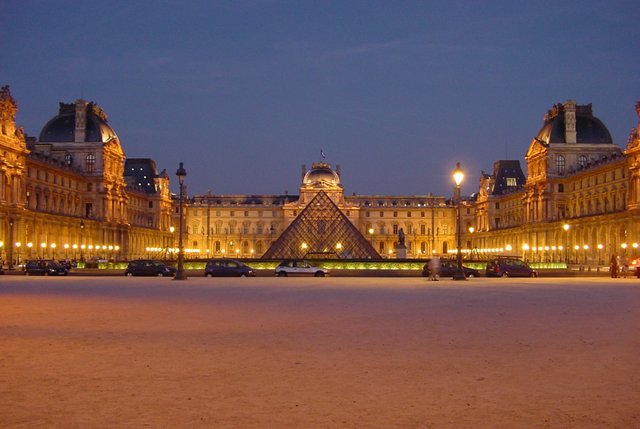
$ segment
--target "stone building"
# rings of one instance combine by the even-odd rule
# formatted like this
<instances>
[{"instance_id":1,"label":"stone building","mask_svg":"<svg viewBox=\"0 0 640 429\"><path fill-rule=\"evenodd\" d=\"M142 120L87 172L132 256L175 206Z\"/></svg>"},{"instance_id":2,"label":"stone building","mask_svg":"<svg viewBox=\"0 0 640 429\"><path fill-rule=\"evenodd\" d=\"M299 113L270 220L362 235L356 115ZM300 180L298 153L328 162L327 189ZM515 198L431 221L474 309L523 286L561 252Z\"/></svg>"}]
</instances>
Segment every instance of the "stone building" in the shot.
<instances>
[{"instance_id":1,"label":"stone building","mask_svg":"<svg viewBox=\"0 0 640 429\"><path fill-rule=\"evenodd\" d=\"M632 132L625 150L614 144L608 129L593 113L591 105L578 105L573 101L555 105L545 116L542 127L531 142L525 158L527 175L525 182L518 161L497 161L492 174L482 174L479 183L479 191L473 206L474 215L473 234L465 230L466 241L479 250L510 247L512 253L522 256L531 261L560 261L587 266L606 264L613 254L627 258L637 253L640 231L639 124ZM635 107L640 118L640 103Z\"/></svg>"},{"instance_id":2,"label":"stone building","mask_svg":"<svg viewBox=\"0 0 640 429\"><path fill-rule=\"evenodd\" d=\"M23 259L37 257L79 259L127 259L145 255L148 245L170 241L169 227L172 223L172 203L167 173L158 174L152 161L129 160L125 165L125 155L118 137L107 121L107 116L97 104L79 100L71 104L60 103L59 112L43 128L38 139L27 136L15 123L17 105L6 85L0 92L0 150L3 156L0 178L0 232L2 239L2 256L10 265ZM135 171L125 169L139 166L144 163L148 180L142 184Z\"/></svg>"},{"instance_id":3,"label":"stone building","mask_svg":"<svg viewBox=\"0 0 640 429\"><path fill-rule=\"evenodd\" d=\"M217 257L228 255L245 258L274 257L268 251L303 213L313 200L331 217L318 219L315 233L308 227L300 227L299 247L302 251L288 256L317 256L323 254L344 258L394 258L401 228L406 238L407 258L418 258L433 254L445 253L455 247L455 211L447 198L433 195L345 195L341 182L339 166L334 171L328 163L317 162L308 170L303 166L299 195L222 195L210 194L193 196L190 200L187 222L188 228L188 250L195 255ZM374 249L374 253L362 253L365 244L351 247L359 238L345 229L339 230L345 225L336 217L341 215L350 222L363 240ZM317 240L318 231L323 231L322 223L333 221L332 228L327 227L326 238ZM337 216L334 207L340 212ZM347 238L339 239L340 234ZM314 248L313 243L320 247Z\"/></svg>"}]
</instances>

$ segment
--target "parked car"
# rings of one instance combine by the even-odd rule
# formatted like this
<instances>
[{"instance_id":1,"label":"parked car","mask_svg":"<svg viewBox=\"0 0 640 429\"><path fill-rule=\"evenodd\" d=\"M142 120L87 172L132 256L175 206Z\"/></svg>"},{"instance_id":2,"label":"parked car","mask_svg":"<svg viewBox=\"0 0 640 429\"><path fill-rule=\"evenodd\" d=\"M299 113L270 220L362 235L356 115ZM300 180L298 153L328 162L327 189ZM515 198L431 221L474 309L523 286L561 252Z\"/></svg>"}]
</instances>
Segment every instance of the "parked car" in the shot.
<instances>
[{"instance_id":1,"label":"parked car","mask_svg":"<svg viewBox=\"0 0 640 429\"><path fill-rule=\"evenodd\" d=\"M212 259L207 262L204 273L205 277L255 277L256 273L252 268L237 260L229 259Z\"/></svg>"},{"instance_id":2,"label":"parked car","mask_svg":"<svg viewBox=\"0 0 640 429\"><path fill-rule=\"evenodd\" d=\"M537 277L538 275L537 271L529 266L527 263L516 257L498 257L493 259L487 264L486 271L486 277Z\"/></svg>"},{"instance_id":3,"label":"parked car","mask_svg":"<svg viewBox=\"0 0 640 429\"><path fill-rule=\"evenodd\" d=\"M46 276L51 275L61 275L65 276L68 275L69 269L65 266L53 260L30 260L25 264L24 271L25 275L42 275Z\"/></svg>"},{"instance_id":4,"label":"parked car","mask_svg":"<svg viewBox=\"0 0 640 429\"><path fill-rule=\"evenodd\" d=\"M328 276L330 274L328 269L316 266L307 260L284 260L275 268L275 276L289 276L306 275L320 277Z\"/></svg>"},{"instance_id":5,"label":"parked car","mask_svg":"<svg viewBox=\"0 0 640 429\"><path fill-rule=\"evenodd\" d=\"M174 276L176 272L176 268L168 265L160 261L150 260L136 260L129 262L128 266L125 271L125 276Z\"/></svg>"},{"instance_id":6,"label":"parked car","mask_svg":"<svg viewBox=\"0 0 640 429\"><path fill-rule=\"evenodd\" d=\"M457 261L450 259L441 259L440 266L439 277L453 277L455 272L457 269ZM466 277L471 277L471 278L480 276L480 272L477 270L463 265L463 270ZM429 261L423 266L422 273L423 277L430 277Z\"/></svg>"}]
</instances>

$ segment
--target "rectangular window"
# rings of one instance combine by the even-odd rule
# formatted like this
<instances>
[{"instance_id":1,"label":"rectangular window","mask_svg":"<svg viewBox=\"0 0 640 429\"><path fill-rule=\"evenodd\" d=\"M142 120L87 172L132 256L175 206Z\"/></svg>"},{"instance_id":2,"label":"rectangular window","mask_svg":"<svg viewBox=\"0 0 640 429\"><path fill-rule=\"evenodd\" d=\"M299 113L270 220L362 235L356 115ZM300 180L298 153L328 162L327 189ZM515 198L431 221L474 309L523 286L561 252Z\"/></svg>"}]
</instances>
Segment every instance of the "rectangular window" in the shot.
<instances>
[{"instance_id":1,"label":"rectangular window","mask_svg":"<svg viewBox=\"0 0 640 429\"><path fill-rule=\"evenodd\" d=\"M558 192L560 193L564 192L564 184L558 184Z\"/></svg>"},{"instance_id":2,"label":"rectangular window","mask_svg":"<svg viewBox=\"0 0 640 429\"><path fill-rule=\"evenodd\" d=\"M398 226L399 225L395 224L393 226L393 234L398 234Z\"/></svg>"},{"instance_id":3,"label":"rectangular window","mask_svg":"<svg viewBox=\"0 0 640 429\"><path fill-rule=\"evenodd\" d=\"M516 178L508 177L506 179L506 183L508 187L513 187L517 186L517 183Z\"/></svg>"},{"instance_id":4,"label":"rectangular window","mask_svg":"<svg viewBox=\"0 0 640 429\"><path fill-rule=\"evenodd\" d=\"M380 211L379 213L379 217L382 217L380 218L384 217L384 212Z\"/></svg>"},{"instance_id":5,"label":"rectangular window","mask_svg":"<svg viewBox=\"0 0 640 429\"><path fill-rule=\"evenodd\" d=\"M234 217L234 211L230 211L230 217Z\"/></svg>"},{"instance_id":6,"label":"rectangular window","mask_svg":"<svg viewBox=\"0 0 640 429\"><path fill-rule=\"evenodd\" d=\"M153 208L153 201L149 201L148 206L149 208Z\"/></svg>"},{"instance_id":7,"label":"rectangular window","mask_svg":"<svg viewBox=\"0 0 640 429\"><path fill-rule=\"evenodd\" d=\"M247 217L249 216L249 211L244 211L244 216Z\"/></svg>"},{"instance_id":8,"label":"rectangular window","mask_svg":"<svg viewBox=\"0 0 640 429\"><path fill-rule=\"evenodd\" d=\"M398 216L398 212L396 211L393 212L393 217L397 217Z\"/></svg>"},{"instance_id":9,"label":"rectangular window","mask_svg":"<svg viewBox=\"0 0 640 429\"><path fill-rule=\"evenodd\" d=\"M411 217L411 212L407 212L407 217Z\"/></svg>"}]
</instances>

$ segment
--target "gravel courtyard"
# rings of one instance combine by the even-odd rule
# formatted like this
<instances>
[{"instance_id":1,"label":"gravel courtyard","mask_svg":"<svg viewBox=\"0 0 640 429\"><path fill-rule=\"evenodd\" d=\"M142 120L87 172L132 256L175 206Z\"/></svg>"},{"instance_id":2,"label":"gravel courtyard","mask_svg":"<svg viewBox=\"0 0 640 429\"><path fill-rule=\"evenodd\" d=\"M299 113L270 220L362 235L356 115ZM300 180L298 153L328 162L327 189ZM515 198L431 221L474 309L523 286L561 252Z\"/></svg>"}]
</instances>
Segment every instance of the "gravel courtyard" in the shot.
<instances>
[{"instance_id":1,"label":"gravel courtyard","mask_svg":"<svg viewBox=\"0 0 640 429\"><path fill-rule=\"evenodd\" d=\"M478 278L463 282L429 282L422 278L255 278L227 279L191 278L183 282L160 278L92 277L44 278L0 275L0 428L62 427L67 428L142 427L283 428L640 428L640 281L636 279L579 278L497 279Z\"/></svg>"}]
</instances>

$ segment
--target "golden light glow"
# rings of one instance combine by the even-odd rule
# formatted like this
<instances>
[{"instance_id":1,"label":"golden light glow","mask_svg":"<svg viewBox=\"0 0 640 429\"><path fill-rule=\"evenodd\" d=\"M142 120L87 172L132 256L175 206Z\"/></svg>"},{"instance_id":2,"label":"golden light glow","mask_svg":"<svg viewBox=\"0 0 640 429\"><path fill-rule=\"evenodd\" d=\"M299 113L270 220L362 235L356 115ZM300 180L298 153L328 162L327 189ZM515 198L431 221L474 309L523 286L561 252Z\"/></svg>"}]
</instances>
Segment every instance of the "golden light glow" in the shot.
<instances>
[{"instance_id":1,"label":"golden light glow","mask_svg":"<svg viewBox=\"0 0 640 429\"><path fill-rule=\"evenodd\" d=\"M301 245L302 250L303 249L307 249L308 247L307 243L305 242L304 241Z\"/></svg>"},{"instance_id":2,"label":"golden light glow","mask_svg":"<svg viewBox=\"0 0 640 429\"><path fill-rule=\"evenodd\" d=\"M564 224L563 227L564 230L567 231L570 229L570 225L568 224Z\"/></svg>"},{"instance_id":3,"label":"golden light glow","mask_svg":"<svg viewBox=\"0 0 640 429\"><path fill-rule=\"evenodd\" d=\"M338 242L336 245L336 249L340 250L341 248L342 250L342 243Z\"/></svg>"},{"instance_id":4,"label":"golden light glow","mask_svg":"<svg viewBox=\"0 0 640 429\"><path fill-rule=\"evenodd\" d=\"M598 244L597 247L599 250L602 250L604 246L602 245L604 244Z\"/></svg>"},{"instance_id":5,"label":"golden light glow","mask_svg":"<svg viewBox=\"0 0 640 429\"><path fill-rule=\"evenodd\" d=\"M462 169L461 168L460 163L457 163L455 168L453 172L453 178L456 185L456 186L460 186L464 178L464 173Z\"/></svg>"},{"instance_id":6,"label":"golden light glow","mask_svg":"<svg viewBox=\"0 0 640 429\"><path fill-rule=\"evenodd\" d=\"M522 250L525 250L526 251L530 249L530 246L526 243L525 242L522 246Z\"/></svg>"},{"instance_id":7,"label":"golden light glow","mask_svg":"<svg viewBox=\"0 0 640 429\"><path fill-rule=\"evenodd\" d=\"M468 229L470 233L474 233L475 229L473 226L470 226Z\"/></svg>"},{"instance_id":8,"label":"golden light glow","mask_svg":"<svg viewBox=\"0 0 640 429\"><path fill-rule=\"evenodd\" d=\"M627 243L622 243L621 246L621 248L626 249L628 247Z\"/></svg>"}]
</instances>

